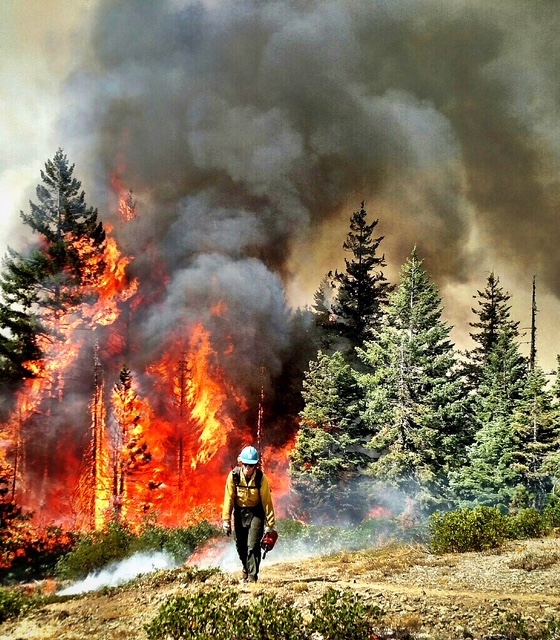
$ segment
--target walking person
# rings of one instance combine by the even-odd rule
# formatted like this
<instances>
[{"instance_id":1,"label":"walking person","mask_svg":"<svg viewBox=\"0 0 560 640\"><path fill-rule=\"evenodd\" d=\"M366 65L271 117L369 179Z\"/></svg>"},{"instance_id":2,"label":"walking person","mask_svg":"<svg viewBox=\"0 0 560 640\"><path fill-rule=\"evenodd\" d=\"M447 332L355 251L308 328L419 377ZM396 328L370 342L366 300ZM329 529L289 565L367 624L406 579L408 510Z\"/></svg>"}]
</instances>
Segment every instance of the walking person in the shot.
<instances>
[{"instance_id":1,"label":"walking person","mask_svg":"<svg viewBox=\"0 0 560 640\"><path fill-rule=\"evenodd\" d=\"M238 465L229 473L226 482L222 516L224 533L231 535L231 518L233 513L233 529L237 552L242 564L244 581L257 582L261 559L261 542L266 534L272 534L275 541L275 517L268 478L258 466L260 458L257 449L252 446L246 446L238 456Z\"/></svg>"}]
</instances>

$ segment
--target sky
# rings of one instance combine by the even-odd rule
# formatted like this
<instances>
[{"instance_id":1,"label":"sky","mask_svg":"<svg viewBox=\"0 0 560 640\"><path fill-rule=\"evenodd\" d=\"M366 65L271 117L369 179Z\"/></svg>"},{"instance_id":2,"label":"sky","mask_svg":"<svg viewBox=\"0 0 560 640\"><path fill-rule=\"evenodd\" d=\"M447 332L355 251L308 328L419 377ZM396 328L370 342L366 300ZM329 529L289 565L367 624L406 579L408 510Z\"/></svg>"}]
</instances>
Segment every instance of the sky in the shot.
<instances>
[{"instance_id":1,"label":"sky","mask_svg":"<svg viewBox=\"0 0 560 640\"><path fill-rule=\"evenodd\" d=\"M268 344L271 361L285 349L284 295L292 308L309 304L327 270L344 267L342 247L352 212L364 201L370 220L377 219L389 279L396 282L400 267L415 245L426 269L438 285L456 346L467 349L474 296L493 270L512 297L512 316L528 331L531 319L531 287L534 276L537 284L537 355L546 371L555 368L560 339L556 326L560 311L560 188L560 13L556 2L411 0L159 0L1 0L0 5L0 143L0 247L23 248L29 237L18 216L33 194L45 162L63 147L83 184L88 204L95 206L128 252L153 242L165 255L170 276L163 302L143 317L146 333L184 321L225 297L249 359L255 340ZM139 215L134 227L123 228L115 207L115 185L133 191ZM146 250L135 258L136 272L160 285Z\"/></svg>"}]
</instances>

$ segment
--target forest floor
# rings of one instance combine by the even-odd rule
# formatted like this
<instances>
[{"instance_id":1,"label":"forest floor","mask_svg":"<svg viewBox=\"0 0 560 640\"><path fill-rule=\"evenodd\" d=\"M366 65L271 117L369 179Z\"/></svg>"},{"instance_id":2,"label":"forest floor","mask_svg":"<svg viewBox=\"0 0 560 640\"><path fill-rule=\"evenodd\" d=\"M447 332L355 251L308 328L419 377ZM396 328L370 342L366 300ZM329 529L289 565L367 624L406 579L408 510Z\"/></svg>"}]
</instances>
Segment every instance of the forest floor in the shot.
<instances>
[{"instance_id":1,"label":"forest floor","mask_svg":"<svg viewBox=\"0 0 560 640\"><path fill-rule=\"evenodd\" d=\"M380 606L385 612L385 624L390 628L406 629L416 638L447 640L462 638L500 638L500 626L511 616L521 616L528 626L543 627L552 617L560 622L560 538L511 542L496 552L435 555L423 546L388 544L379 548L356 552L343 552L293 561L285 561L280 542L262 563L260 581L255 585L241 584L239 571L230 569L214 573L198 588L231 587L238 590L240 598L251 599L269 593L293 602L303 610L329 588L350 590L360 594L365 601ZM0 640L140 640L147 637L144 627L156 617L159 607L171 596L181 594L195 586L187 578L192 569L180 567L170 570L159 570L142 576L123 586L68 597L33 610L23 617L0 624ZM226 552L231 555L232 542L224 539L206 553L206 569L210 564L207 557L222 558ZM56 589L59 585L39 583L33 587L40 590Z\"/></svg>"}]
</instances>

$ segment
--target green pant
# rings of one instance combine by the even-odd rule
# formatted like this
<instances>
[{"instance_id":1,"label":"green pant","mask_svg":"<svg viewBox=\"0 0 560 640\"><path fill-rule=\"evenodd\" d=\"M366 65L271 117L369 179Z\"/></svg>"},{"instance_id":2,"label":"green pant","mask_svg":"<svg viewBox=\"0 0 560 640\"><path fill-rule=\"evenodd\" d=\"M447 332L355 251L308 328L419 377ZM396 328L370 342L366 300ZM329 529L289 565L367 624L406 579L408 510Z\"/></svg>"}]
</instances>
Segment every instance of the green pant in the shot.
<instances>
[{"instance_id":1,"label":"green pant","mask_svg":"<svg viewBox=\"0 0 560 640\"><path fill-rule=\"evenodd\" d=\"M264 531L264 513L262 508L248 509L244 508L234 509L234 533L237 552L249 581L257 582L261 558L261 550L260 543L262 539Z\"/></svg>"}]
</instances>

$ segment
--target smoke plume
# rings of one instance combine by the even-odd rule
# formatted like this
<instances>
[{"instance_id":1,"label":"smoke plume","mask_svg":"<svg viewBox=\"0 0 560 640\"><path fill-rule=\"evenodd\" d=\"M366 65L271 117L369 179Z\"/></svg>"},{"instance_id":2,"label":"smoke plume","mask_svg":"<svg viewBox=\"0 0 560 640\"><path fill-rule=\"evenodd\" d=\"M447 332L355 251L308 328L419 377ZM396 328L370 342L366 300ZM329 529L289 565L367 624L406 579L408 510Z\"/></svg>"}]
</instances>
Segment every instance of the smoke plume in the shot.
<instances>
[{"instance_id":1,"label":"smoke plume","mask_svg":"<svg viewBox=\"0 0 560 640\"><path fill-rule=\"evenodd\" d=\"M559 18L554 3L474 2L443 3L430 0L407 2L273 1L251 0L206 2L170 0L154 3L102 0L95 9L89 55L80 60L67 85L68 103L62 123L65 139L73 140L70 154L91 170L95 198L108 217L115 216L109 193L102 193L109 175L115 175L137 198L138 218L133 227L113 220L122 246L136 253L133 269L160 289L160 274L152 265L154 246L168 274L165 290L142 322L147 341L165 340L167 328L207 314L217 300L226 300L231 333L248 379L263 365L278 371L287 339L284 291L314 290L328 268L334 245L339 251L349 216L362 200L386 237L383 247L395 272L415 244L440 286L464 284L477 270L481 287L487 271L503 261L528 278L537 273L545 289L560 295L558 254L553 247L557 233L559 126L553 116L558 104Z\"/></svg>"},{"instance_id":2,"label":"smoke plume","mask_svg":"<svg viewBox=\"0 0 560 640\"><path fill-rule=\"evenodd\" d=\"M560 256L555 245L559 233L560 81L559 13L556 2L403 0L235 0L82 0L33 3L32 11L7 2L0 9L15 27L7 37L7 61L15 67L6 95L13 106L1 132L17 139L0 165L0 183L10 201L21 180L19 169L29 170L30 138L40 151L53 142L32 173L61 146L82 180L88 204L94 206L130 261L130 279L138 282L138 291L109 333L120 359L103 371L110 389L125 359L136 381L151 366L183 347L198 323L208 331L228 384L254 411L264 386L269 400L280 405L303 340L295 341L289 314L294 307L309 303L327 271L343 266L342 247L351 213L364 201L371 220L378 219L389 280L395 281L400 266L415 246L442 293L447 317L459 332L468 333L473 292L483 288L489 271L495 270L506 290L525 295L525 317L515 317L527 326L532 276L539 284L539 335L549 339L542 357L554 359L557 338L551 310L560 312ZM91 349L68 378L83 404L91 400ZM53 135L30 136L31 123L43 123L35 114L55 111L60 113ZM66 431L80 431L66 412L60 417ZM53 448L66 441L57 430L46 444ZM104 367L113 344L99 344ZM128 193L129 217L122 216L122 202ZM161 392L156 410L169 409ZM233 398L239 413L243 413L243 401ZM229 435L239 424L231 418Z\"/></svg>"}]
</instances>

